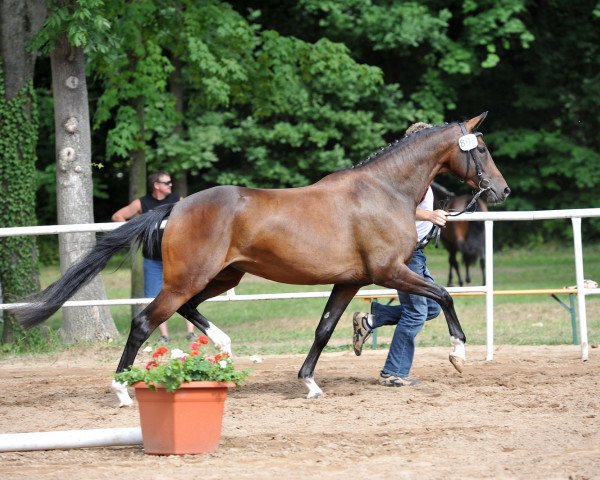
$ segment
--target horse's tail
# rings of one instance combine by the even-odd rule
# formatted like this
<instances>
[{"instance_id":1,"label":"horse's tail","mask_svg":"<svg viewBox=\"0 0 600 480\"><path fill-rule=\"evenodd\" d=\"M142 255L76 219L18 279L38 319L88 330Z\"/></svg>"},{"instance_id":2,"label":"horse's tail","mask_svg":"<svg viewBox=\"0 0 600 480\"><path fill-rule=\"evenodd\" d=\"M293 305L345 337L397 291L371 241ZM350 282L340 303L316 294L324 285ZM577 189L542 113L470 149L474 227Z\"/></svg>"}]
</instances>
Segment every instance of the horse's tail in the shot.
<instances>
[{"instance_id":1,"label":"horse's tail","mask_svg":"<svg viewBox=\"0 0 600 480\"><path fill-rule=\"evenodd\" d=\"M159 238L159 231L162 221L169 216L175 204L169 204L155 209L134 218L118 228L98 239L96 246L79 261L71 266L60 279L48 286L45 290L25 299L30 305L15 308L14 312L23 326L29 328L43 322L59 309L63 304L85 285L106 266L110 258L120 250L129 246L144 244L149 252L156 248Z\"/></svg>"}]
</instances>

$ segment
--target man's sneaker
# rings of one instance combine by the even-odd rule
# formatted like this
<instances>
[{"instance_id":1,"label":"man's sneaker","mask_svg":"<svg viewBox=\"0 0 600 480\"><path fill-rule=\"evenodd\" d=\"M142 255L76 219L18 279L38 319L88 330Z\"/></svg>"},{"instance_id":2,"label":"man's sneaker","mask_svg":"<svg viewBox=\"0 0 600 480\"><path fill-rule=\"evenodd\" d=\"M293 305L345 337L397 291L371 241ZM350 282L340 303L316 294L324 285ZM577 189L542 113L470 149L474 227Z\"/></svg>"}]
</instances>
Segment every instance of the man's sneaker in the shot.
<instances>
[{"instance_id":1,"label":"man's sneaker","mask_svg":"<svg viewBox=\"0 0 600 480\"><path fill-rule=\"evenodd\" d=\"M416 385L420 383L418 380L407 377L402 377L391 374L386 373L382 371L380 372L379 383L380 385L392 387L411 386Z\"/></svg>"},{"instance_id":2,"label":"man's sneaker","mask_svg":"<svg viewBox=\"0 0 600 480\"><path fill-rule=\"evenodd\" d=\"M195 340L197 337L195 333L193 332L188 332L185 337L187 341Z\"/></svg>"},{"instance_id":3,"label":"man's sneaker","mask_svg":"<svg viewBox=\"0 0 600 480\"><path fill-rule=\"evenodd\" d=\"M371 317L372 320L372 315L367 313L361 312L356 312L353 316L353 344L354 352L357 356L361 355L363 346L366 340L368 339L372 332L372 329L368 321Z\"/></svg>"},{"instance_id":4,"label":"man's sneaker","mask_svg":"<svg viewBox=\"0 0 600 480\"><path fill-rule=\"evenodd\" d=\"M169 343L171 340L169 336L167 336L161 335L158 340L158 343Z\"/></svg>"}]
</instances>

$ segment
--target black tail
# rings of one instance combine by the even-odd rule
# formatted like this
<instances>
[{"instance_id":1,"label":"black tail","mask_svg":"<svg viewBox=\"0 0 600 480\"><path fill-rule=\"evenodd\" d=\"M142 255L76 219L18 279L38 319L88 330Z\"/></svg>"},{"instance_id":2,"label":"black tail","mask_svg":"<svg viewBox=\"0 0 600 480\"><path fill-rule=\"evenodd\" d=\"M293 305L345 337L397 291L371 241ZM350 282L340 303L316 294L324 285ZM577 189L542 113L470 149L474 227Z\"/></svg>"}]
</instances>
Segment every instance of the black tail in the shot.
<instances>
[{"instance_id":1,"label":"black tail","mask_svg":"<svg viewBox=\"0 0 600 480\"><path fill-rule=\"evenodd\" d=\"M156 243L161 222L169 216L175 204L170 204L152 210L129 221L120 227L98 239L96 246L81 260L69 268L61 278L49 286L43 291L24 300L32 305L16 308L14 312L23 326L29 328L41 323L47 319L54 313L70 298L85 285L106 266L110 258L120 250L132 245L139 245L144 244L151 251Z\"/></svg>"}]
</instances>

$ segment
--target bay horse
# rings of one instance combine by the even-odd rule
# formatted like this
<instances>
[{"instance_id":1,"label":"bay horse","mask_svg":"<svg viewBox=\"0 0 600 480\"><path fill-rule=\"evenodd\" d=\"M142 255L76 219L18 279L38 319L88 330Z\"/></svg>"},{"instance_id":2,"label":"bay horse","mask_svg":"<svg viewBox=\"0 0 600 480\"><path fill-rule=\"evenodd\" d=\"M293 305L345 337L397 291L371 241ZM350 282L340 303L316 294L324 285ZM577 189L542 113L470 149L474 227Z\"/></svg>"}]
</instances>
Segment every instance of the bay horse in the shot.
<instances>
[{"instance_id":1,"label":"bay horse","mask_svg":"<svg viewBox=\"0 0 600 480\"><path fill-rule=\"evenodd\" d=\"M441 240L449 255L449 263L448 286L452 286L454 269L458 279L459 286L463 287L463 280L460 273L460 267L457 258L457 252L461 253L466 275L465 280L468 285L471 281L469 267L479 259L482 276L482 285L485 285L485 231L484 222L478 221L458 221L447 223L445 228L441 232ZM471 200L471 195L460 195L448 199L444 209L450 211L463 212ZM488 208L483 200L477 199L470 211L488 212Z\"/></svg>"},{"instance_id":2,"label":"bay horse","mask_svg":"<svg viewBox=\"0 0 600 480\"><path fill-rule=\"evenodd\" d=\"M161 245L164 267L163 286L156 298L132 319L130 332L117 369L119 373L132 365L139 349L157 327L177 312L206 334L218 348L230 351L230 338L196 310L199 304L236 286L246 272L287 284L334 284L315 333L313 344L297 376L308 389L308 399L323 394L314 379L315 366L345 309L361 287L372 284L428 297L440 303L445 315L453 348L449 359L460 372L465 362L465 336L447 290L410 271L406 265L417 243L415 223L416 206L437 174L449 171L481 191L493 202L503 202L511 192L493 161L480 133L473 133L486 116L487 112L465 122L424 129L394 143L358 165L332 173L310 186L282 189L256 189L237 186L217 186L194 194L173 205L161 207L133 219L99 239L95 247L59 279L38 295L34 302L16 312L25 327L41 323L105 266L112 255L133 243L152 245L162 222L168 218ZM112 383L123 405L131 402L124 385Z\"/></svg>"}]
</instances>

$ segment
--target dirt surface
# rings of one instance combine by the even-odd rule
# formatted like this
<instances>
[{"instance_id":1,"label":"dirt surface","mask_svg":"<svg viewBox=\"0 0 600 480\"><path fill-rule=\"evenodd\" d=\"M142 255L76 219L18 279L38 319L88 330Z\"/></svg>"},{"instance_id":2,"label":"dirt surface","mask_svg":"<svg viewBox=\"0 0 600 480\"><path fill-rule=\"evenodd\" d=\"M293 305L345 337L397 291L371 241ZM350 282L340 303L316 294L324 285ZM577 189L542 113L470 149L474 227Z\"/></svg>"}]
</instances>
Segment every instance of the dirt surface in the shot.
<instances>
[{"instance_id":1,"label":"dirt surface","mask_svg":"<svg viewBox=\"0 0 600 480\"><path fill-rule=\"evenodd\" d=\"M413 374L423 382L417 387L385 388L374 381L385 358L385 351L366 351L360 358L349 352L324 354L318 365L316 379L327 395L316 400L305 400L305 388L295 379L304 357L299 355L265 357L262 364L252 364L248 358L237 359L237 366L255 370L246 387L231 393L226 403L221 442L217 451L206 455L160 457L145 455L141 446L0 453L0 479L113 479L200 478L204 479L397 478L433 479L496 478L577 479L600 478L600 350L591 349L589 362L582 363L578 346L540 347L497 347L493 362L486 362L484 347L469 347L468 369L460 376L447 361L448 348L418 348ZM0 433L123 427L139 426L137 406L118 409L116 399L108 387L116 358L97 355L84 359L60 355L39 360L0 361Z\"/></svg>"}]
</instances>

